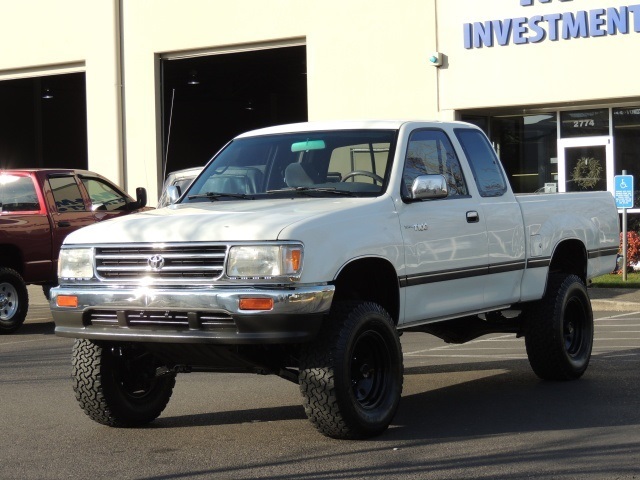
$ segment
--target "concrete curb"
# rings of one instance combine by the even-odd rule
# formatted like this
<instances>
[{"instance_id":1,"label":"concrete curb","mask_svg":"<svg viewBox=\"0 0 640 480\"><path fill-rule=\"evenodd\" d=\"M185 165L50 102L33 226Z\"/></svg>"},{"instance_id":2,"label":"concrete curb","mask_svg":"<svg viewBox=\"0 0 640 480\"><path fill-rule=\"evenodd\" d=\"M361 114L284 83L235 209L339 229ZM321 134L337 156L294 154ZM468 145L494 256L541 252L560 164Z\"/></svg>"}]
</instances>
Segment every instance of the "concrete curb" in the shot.
<instances>
[{"instance_id":1,"label":"concrete curb","mask_svg":"<svg viewBox=\"0 0 640 480\"><path fill-rule=\"evenodd\" d=\"M640 303L634 302L628 302L612 300L592 299L591 302L593 311L604 311L627 312L640 312Z\"/></svg>"}]
</instances>

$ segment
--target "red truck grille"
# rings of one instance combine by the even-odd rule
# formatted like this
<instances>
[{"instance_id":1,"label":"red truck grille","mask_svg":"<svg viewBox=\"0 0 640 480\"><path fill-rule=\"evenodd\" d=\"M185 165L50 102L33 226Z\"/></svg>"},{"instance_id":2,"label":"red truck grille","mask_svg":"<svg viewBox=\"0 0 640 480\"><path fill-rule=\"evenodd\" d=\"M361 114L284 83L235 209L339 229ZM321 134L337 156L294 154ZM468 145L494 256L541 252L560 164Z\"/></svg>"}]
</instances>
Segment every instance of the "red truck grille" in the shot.
<instances>
[{"instance_id":1,"label":"red truck grille","mask_svg":"<svg viewBox=\"0 0 640 480\"><path fill-rule=\"evenodd\" d=\"M134 247L124 246L97 248L95 258L97 276L104 280L135 280L143 278L150 278L156 280L217 280L223 272L227 250L227 245L164 245L160 246L138 246Z\"/></svg>"}]
</instances>

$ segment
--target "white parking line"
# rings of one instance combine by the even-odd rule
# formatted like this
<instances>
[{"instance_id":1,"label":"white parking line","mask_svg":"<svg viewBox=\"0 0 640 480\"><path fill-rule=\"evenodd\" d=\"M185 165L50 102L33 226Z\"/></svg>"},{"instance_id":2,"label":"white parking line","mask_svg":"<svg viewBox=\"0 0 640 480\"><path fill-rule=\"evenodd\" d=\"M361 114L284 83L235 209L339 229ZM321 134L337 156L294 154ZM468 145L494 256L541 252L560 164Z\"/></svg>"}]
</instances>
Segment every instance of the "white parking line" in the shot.
<instances>
[{"instance_id":1,"label":"white parking line","mask_svg":"<svg viewBox=\"0 0 640 480\"><path fill-rule=\"evenodd\" d=\"M627 312L619 314L595 319L596 322L603 321L607 321L624 317L635 315L635 316L640 315L640 312Z\"/></svg>"},{"instance_id":2,"label":"white parking line","mask_svg":"<svg viewBox=\"0 0 640 480\"><path fill-rule=\"evenodd\" d=\"M629 341L638 342L640 339L636 338L601 338L597 337L596 336L595 341ZM621 332L617 332L615 333L619 333Z\"/></svg>"},{"instance_id":3,"label":"white parking line","mask_svg":"<svg viewBox=\"0 0 640 480\"><path fill-rule=\"evenodd\" d=\"M414 358L464 358L489 358L512 359L525 359L528 357L525 355L508 354L498 355L476 355L454 354L427 354L413 355L412 353L411 357Z\"/></svg>"}]
</instances>

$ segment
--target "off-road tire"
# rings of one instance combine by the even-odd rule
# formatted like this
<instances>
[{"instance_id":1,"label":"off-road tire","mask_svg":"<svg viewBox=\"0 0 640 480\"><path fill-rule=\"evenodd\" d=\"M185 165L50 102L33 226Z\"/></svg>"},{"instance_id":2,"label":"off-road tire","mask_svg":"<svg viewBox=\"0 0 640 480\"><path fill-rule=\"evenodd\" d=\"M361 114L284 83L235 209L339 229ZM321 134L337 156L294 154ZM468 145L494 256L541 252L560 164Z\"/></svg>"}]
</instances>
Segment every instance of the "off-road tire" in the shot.
<instances>
[{"instance_id":1,"label":"off-road tire","mask_svg":"<svg viewBox=\"0 0 640 480\"><path fill-rule=\"evenodd\" d=\"M18 272L12 269L4 267L0 267L0 334L4 334L11 333L17 330L25 321L28 309L28 292L26 284Z\"/></svg>"},{"instance_id":2,"label":"off-road tire","mask_svg":"<svg viewBox=\"0 0 640 480\"><path fill-rule=\"evenodd\" d=\"M592 350L594 332L593 315L590 300L585 286L581 279L575 275L550 275L545 296L527 312L525 340L527 354L532 368L539 377L546 380L572 380L581 377L588 367Z\"/></svg>"},{"instance_id":3,"label":"off-road tire","mask_svg":"<svg viewBox=\"0 0 640 480\"><path fill-rule=\"evenodd\" d=\"M380 306L371 302L350 302L336 304L315 341L303 346L301 352L299 383L305 411L309 419L320 432L329 437L342 439L363 438L374 436L386 430L394 417L401 397L403 378L403 363L401 345L393 322L389 314Z\"/></svg>"},{"instance_id":4,"label":"off-road tire","mask_svg":"<svg viewBox=\"0 0 640 480\"><path fill-rule=\"evenodd\" d=\"M98 343L85 339L77 339L73 347L72 368L73 388L77 399L84 412L93 420L101 424L116 427L133 427L145 425L159 416L166 406L171 396L175 382L175 374L155 377L156 367L160 365L151 354L136 346L116 346Z\"/></svg>"}]
</instances>

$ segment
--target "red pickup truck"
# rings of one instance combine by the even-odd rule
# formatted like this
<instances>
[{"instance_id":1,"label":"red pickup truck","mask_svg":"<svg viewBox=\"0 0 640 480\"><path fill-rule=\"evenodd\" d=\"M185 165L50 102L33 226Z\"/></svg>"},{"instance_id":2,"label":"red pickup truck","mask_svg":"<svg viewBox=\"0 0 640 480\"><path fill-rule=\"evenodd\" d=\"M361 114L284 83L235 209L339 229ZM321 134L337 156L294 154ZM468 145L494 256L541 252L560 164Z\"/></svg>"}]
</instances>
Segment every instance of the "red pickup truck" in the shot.
<instances>
[{"instance_id":1,"label":"red pickup truck","mask_svg":"<svg viewBox=\"0 0 640 480\"><path fill-rule=\"evenodd\" d=\"M57 169L27 169L23 170L0 170L0 334L13 332L21 326L25 319L28 308L28 297L27 284L42 285L44 293L48 295L49 289L57 284L57 266L60 247L65 237L71 232L87 225L144 209L147 201L146 191L143 187L136 190L137 201L133 199L110 181L98 174L83 170Z\"/></svg>"}]
</instances>

